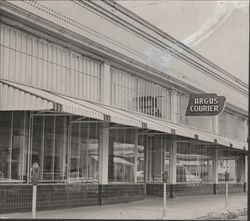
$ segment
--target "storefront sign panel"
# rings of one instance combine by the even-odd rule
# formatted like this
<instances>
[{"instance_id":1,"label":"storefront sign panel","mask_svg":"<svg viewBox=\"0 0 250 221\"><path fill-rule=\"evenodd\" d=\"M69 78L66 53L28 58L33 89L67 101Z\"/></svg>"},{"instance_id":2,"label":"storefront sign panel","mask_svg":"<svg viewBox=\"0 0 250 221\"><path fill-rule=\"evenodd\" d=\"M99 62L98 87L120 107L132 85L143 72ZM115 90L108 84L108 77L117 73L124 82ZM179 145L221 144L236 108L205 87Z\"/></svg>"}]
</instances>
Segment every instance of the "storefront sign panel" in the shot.
<instances>
[{"instance_id":1,"label":"storefront sign panel","mask_svg":"<svg viewBox=\"0 0 250 221\"><path fill-rule=\"evenodd\" d=\"M215 116L221 113L224 108L226 99L224 96L218 96L215 94L192 94L190 97L188 105L186 112L186 116Z\"/></svg>"}]
</instances>

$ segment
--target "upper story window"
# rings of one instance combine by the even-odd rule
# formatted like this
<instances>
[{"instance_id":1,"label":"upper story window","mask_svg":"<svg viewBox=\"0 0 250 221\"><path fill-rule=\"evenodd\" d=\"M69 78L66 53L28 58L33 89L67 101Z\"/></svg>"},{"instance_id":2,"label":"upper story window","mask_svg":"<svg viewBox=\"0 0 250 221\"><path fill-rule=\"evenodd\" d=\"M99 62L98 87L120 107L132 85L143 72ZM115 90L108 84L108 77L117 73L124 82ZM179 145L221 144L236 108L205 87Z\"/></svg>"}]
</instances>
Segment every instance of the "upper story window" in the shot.
<instances>
[{"instance_id":1,"label":"upper story window","mask_svg":"<svg viewBox=\"0 0 250 221\"><path fill-rule=\"evenodd\" d=\"M1 78L30 86L35 87L78 98L93 101L100 101L100 89L101 67L101 63L92 59L86 57L74 51L54 43L48 42L40 38L35 37L19 30L0 24L0 43L1 61L0 66Z\"/></svg>"},{"instance_id":2,"label":"upper story window","mask_svg":"<svg viewBox=\"0 0 250 221\"><path fill-rule=\"evenodd\" d=\"M219 133L222 135L224 135L234 139L242 140L246 140L245 135L244 126L245 122L244 118L242 118L238 116L228 112L225 111L219 115Z\"/></svg>"},{"instance_id":3,"label":"upper story window","mask_svg":"<svg viewBox=\"0 0 250 221\"><path fill-rule=\"evenodd\" d=\"M112 99L111 104L118 107L129 110L135 111L156 117L171 120L171 90L158 85L123 71L119 70L115 68L111 68L111 82L112 88L111 95Z\"/></svg>"}]
</instances>

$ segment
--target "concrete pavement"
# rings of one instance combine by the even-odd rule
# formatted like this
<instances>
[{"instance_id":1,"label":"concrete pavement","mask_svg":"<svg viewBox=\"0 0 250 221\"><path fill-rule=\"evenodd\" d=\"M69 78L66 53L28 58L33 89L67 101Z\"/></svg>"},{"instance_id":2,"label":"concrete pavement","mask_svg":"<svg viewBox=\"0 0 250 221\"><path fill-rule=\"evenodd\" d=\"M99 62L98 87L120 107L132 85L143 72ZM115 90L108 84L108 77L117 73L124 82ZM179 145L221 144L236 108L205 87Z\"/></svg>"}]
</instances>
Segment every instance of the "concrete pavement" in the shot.
<instances>
[{"instance_id":1,"label":"concrete pavement","mask_svg":"<svg viewBox=\"0 0 250 221\"><path fill-rule=\"evenodd\" d=\"M163 201L161 198L153 197L147 197L145 200L127 203L98 206L82 207L67 209L44 211L37 212L37 218L48 219L162 219L163 209ZM211 195L189 196L177 197L173 199L167 199L167 212L166 219L189 219L193 220L211 218L215 215L218 219L218 214L228 213L233 214L237 213L242 215L242 210L246 213L247 203L247 193L231 193L229 196L229 205L227 211L225 208L225 194ZM20 218L27 219L32 217L32 213L15 213L13 214L0 214L0 218Z\"/></svg>"}]
</instances>

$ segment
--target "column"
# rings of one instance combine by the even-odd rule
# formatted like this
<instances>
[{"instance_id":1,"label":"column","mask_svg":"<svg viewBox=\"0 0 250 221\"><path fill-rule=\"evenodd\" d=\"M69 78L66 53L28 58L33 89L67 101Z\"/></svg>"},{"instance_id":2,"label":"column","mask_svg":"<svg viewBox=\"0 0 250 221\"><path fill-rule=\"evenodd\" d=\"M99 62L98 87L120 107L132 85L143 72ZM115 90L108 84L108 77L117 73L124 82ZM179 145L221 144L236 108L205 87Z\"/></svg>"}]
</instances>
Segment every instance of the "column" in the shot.
<instances>
[{"instance_id":1,"label":"column","mask_svg":"<svg viewBox=\"0 0 250 221\"><path fill-rule=\"evenodd\" d=\"M212 173L213 189L213 193L216 194L216 184L218 184L218 166L219 154L219 150L216 148L214 151L212 162Z\"/></svg>"},{"instance_id":2,"label":"column","mask_svg":"<svg viewBox=\"0 0 250 221\"><path fill-rule=\"evenodd\" d=\"M146 196L146 191L148 179L148 171L149 167L148 163L149 165L148 156L148 147L149 149L148 142L148 136L144 135L144 196Z\"/></svg>"},{"instance_id":3,"label":"column","mask_svg":"<svg viewBox=\"0 0 250 221\"><path fill-rule=\"evenodd\" d=\"M176 135L171 135L170 142L170 150L169 157L170 155L169 164L169 174L170 192L170 198L173 198L174 189L173 191L174 185L175 185L177 180L176 178L177 168L176 170L177 158L177 139Z\"/></svg>"},{"instance_id":4,"label":"column","mask_svg":"<svg viewBox=\"0 0 250 221\"><path fill-rule=\"evenodd\" d=\"M171 135L170 151L169 156L170 156L169 169L169 180L170 184L176 184L176 171L177 155L177 143L176 139L177 141L176 135Z\"/></svg>"},{"instance_id":5,"label":"column","mask_svg":"<svg viewBox=\"0 0 250 221\"><path fill-rule=\"evenodd\" d=\"M135 147L134 151L135 150L134 165L134 172L133 170L134 174L134 182L137 183L137 173L138 157L138 131L139 130L135 129L135 133L134 140Z\"/></svg>"},{"instance_id":6,"label":"column","mask_svg":"<svg viewBox=\"0 0 250 221\"><path fill-rule=\"evenodd\" d=\"M247 181L248 177L248 156L246 155L242 157L242 163L240 169L241 170L242 170L242 177L243 175L242 180L244 184L244 192L247 192L247 185L248 187L247 183L248 179ZM241 172L241 171L238 171L240 172Z\"/></svg>"},{"instance_id":7,"label":"column","mask_svg":"<svg viewBox=\"0 0 250 221\"><path fill-rule=\"evenodd\" d=\"M172 122L177 123L178 121L179 106L178 101L177 91L173 90L172 89L171 98L171 121L174 121Z\"/></svg>"},{"instance_id":8,"label":"column","mask_svg":"<svg viewBox=\"0 0 250 221\"><path fill-rule=\"evenodd\" d=\"M99 177L99 184L108 184L108 167L109 149L109 132L108 123L104 123L102 127L99 128L99 165L98 163L99 171L98 175Z\"/></svg>"},{"instance_id":9,"label":"column","mask_svg":"<svg viewBox=\"0 0 250 221\"><path fill-rule=\"evenodd\" d=\"M103 64L103 69L101 81L101 97L104 104L109 105L111 104L111 72L110 74L111 70L110 64L106 63Z\"/></svg>"}]
</instances>

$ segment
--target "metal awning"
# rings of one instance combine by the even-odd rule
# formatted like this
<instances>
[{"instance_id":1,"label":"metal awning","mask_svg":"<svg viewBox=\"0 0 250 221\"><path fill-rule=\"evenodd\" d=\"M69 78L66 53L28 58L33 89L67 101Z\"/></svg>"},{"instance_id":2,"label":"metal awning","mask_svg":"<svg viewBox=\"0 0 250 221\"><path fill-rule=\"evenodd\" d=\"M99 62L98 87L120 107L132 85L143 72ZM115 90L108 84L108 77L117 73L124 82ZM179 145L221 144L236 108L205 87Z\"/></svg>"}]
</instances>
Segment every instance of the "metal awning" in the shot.
<instances>
[{"instance_id":1,"label":"metal awning","mask_svg":"<svg viewBox=\"0 0 250 221\"><path fill-rule=\"evenodd\" d=\"M137 112L127 111L106 105L94 103L74 98L61 95L35 88L7 81L0 80L0 110L26 110L43 111L50 110L59 112L63 112L75 115L87 117L110 122L123 125L140 128L143 128L168 134L175 134L181 136L206 142L213 143L229 147L248 150L247 143L238 141L212 133L207 132L185 125L176 124L166 120L145 115Z\"/></svg>"},{"instance_id":2,"label":"metal awning","mask_svg":"<svg viewBox=\"0 0 250 221\"><path fill-rule=\"evenodd\" d=\"M146 124L146 128L157 131L164 132L170 134L174 134L185 137L202 141L215 144L221 145L242 150L246 150L248 149L248 145L246 142L242 142L226 137L216 134L204 131L185 125L176 124L172 122L166 120L148 116L142 114L129 112L131 114L138 120L140 120Z\"/></svg>"},{"instance_id":3,"label":"metal awning","mask_svg":"<svg viewBox=\"0 0 250 221\"><path fill-rule=\"evenodd\" d=\"M89 108L97 110L110 118L109 121L110 122L123 125L141 128L143 127L143 122L135 116L126 111L121 110L114 107L106 106L106 105L89 102L84 101L79 99L63 96L62 95L63 98L72 100L72 101L81 105L83 105Z\"/></svg>"},{"instance_id":4,"label":"metal awning","mask_svg":"<svg viewBox=\"0 0 250 221\"><path fill-rule=\"evenodd\" d=\"M39 97L36 95L30 93L14 86L10 84L0 81L0 110L50 110L57 109L56 106L59 105L53 102L48 99Z\"/></svg>"},{"instance_id":5,"label":"metal awning","mask_svg":"<svg viewBox=\"0 0 250 221\"><path fill-rule=\"evenodd\" d=\"M67 113L75 115L83 116L100 120L104 120L104 114L94 109L87 107L82 104L81 105L63 97L59 95L39 89L19 84L7 81L1 80L0 83L0 110L20 110L43 111L54 111Z\"/></svg>"}]
</instances>

